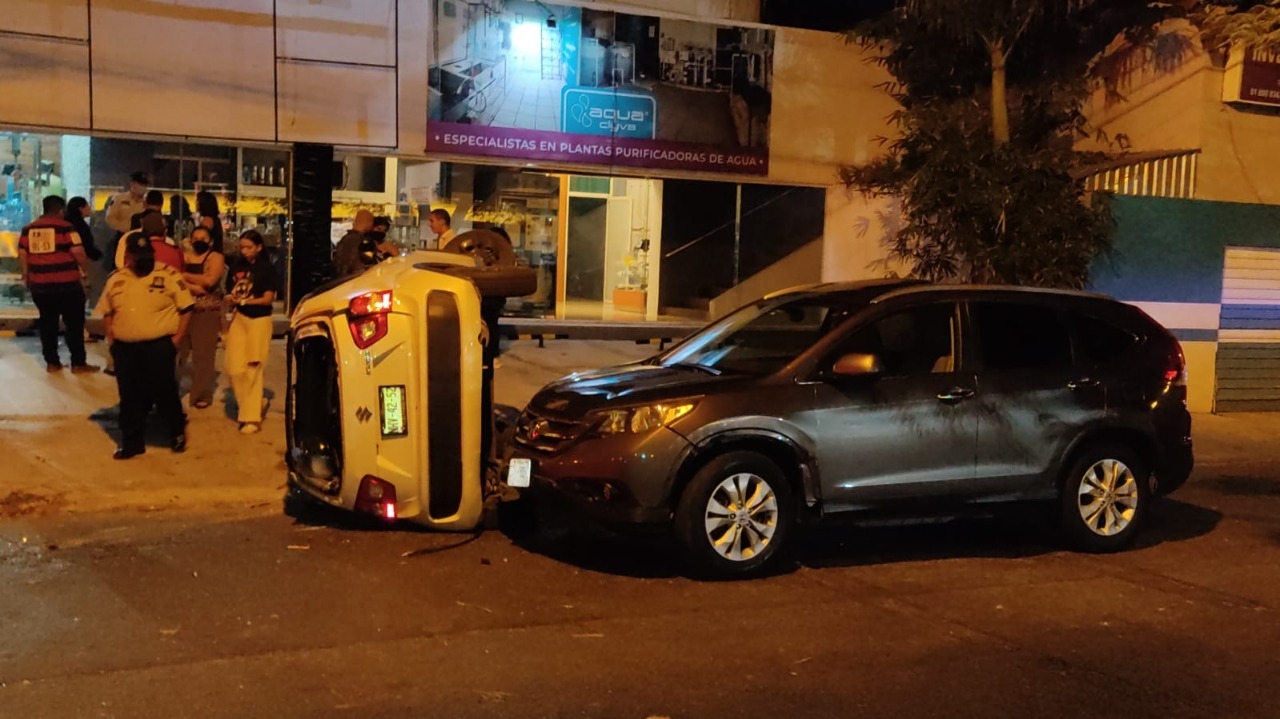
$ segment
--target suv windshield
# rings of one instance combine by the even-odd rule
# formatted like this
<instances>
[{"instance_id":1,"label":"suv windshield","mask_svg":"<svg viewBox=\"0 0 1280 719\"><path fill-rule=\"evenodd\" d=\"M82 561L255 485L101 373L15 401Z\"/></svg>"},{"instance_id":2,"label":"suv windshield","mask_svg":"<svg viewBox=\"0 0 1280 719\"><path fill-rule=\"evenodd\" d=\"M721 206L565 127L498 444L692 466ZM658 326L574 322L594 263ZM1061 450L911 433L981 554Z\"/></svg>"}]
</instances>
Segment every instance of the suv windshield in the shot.
<instances>
[{"instance_id":1,"label":"suv windshield","mask_svg":"<svg viewBox=\"0 0 1280 719\"><path fill-rule=\"evenodd\" d=\"M765 375L777 372L813 345L828 332L868 305L871 296L860 292L795 294L763 300L743 308L710 325L655 361L663 367L693 367L714 373Z\"/></svg>"}]
</instances>

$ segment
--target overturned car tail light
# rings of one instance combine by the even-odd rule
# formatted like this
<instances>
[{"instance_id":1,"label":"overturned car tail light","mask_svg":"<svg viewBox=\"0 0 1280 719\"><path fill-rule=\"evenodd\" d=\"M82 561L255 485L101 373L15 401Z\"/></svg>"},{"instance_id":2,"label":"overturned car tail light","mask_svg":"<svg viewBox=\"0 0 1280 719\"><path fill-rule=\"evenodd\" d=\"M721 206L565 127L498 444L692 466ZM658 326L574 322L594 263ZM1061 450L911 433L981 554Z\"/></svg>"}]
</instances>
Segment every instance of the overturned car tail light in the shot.
<instances>
[{"instance_id":1,"label":"overturned car tail light","mask_svg":"<svg viewBox=\"0 0 1280 719\"><path fill-rule=\"evenodd\" d=\"M393 299L393 291L387 290L362 295L352 299L348 308L348 321L353 340L359 349L366 349L385 337L388 331L388 316L392 309Z\"/></svg>"},{"instance_id":2,"label":"overturned car tail light","mask_svg":"<svg viewBox=\"0 0 1280 719\"><path fill-rule=\"evenodd\" d=\"M365 475L361 481L354 506L355 511L378 516L388 520L393 520L397 517L396 490L394 485L371 475Z\"/></svg>"}]
</instances>

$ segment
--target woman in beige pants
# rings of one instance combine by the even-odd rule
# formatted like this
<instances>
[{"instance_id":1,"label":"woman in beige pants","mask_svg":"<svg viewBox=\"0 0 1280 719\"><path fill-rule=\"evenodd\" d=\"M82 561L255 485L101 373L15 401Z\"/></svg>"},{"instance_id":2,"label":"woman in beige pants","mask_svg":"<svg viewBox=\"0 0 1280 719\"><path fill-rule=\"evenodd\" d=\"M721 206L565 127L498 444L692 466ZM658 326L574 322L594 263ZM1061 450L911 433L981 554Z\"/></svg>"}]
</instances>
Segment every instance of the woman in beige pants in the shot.
<instances>
[{"instance_id":1,"label":"woman in beige pants","mask_svg":"<svg viewBox=\"0 0 1280 719\"><path fill-rule=\"evenodd\" d=\"M242 435L260 432L265 406L263 380L272 336L272 309L279 277L268 259L262 256L263 238L256 230L248 230L239 237L239 256L227 276L227 303L233 315L226 333L225 361L238 407L238 419Z\"/></svg>"}]
</instances>

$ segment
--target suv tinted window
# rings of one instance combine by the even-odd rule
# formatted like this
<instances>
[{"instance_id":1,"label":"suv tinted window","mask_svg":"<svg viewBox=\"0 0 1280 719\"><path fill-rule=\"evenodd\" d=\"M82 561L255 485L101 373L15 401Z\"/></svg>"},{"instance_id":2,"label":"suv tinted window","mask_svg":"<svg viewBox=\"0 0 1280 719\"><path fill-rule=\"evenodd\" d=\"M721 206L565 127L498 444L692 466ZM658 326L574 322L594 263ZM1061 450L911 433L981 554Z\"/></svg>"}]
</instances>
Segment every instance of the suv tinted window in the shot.
<instances>
[{"instance_id":1,"label":"suv tinted window","mask_svg":"<svg viewBox=\"0 0 1280 719\"><path fill-rule=\"evenodd\" d=\"M949 303L914 307L888 315L858 328L841 344L832 361L845 354L853 353L874 354L881 358L884 376L902 376L954 371L955 367L955 334L956 320L955 305Z\"/></svg>"},{"instance_id":2,"label":"suv tinted window","mask_svg":"<svg viewBox=\"0 0 1280 719\"><path fill-rule=\"evenodd\" d=\"M1120 357L1140 342L1140 337L1134 333L1092 316L1081 314L1074 314L1069 318L1075 338L1077 356L1092 363L1101 364L1110 362Z\"/></svg>"},{"instance_id":3,"label":"suv tinted window","mask_svg":"<svg viewBox=\"0 0 1280 719\"><path fill-rule=\"evenodd\" d=\"M1058 311L1052 307L1011 302L974 302L971 308L977 328L978 340L986 370L1001 370L1043 369L1070 366L1072 359L1070 334Z\"/></svg>"}]
</instances>

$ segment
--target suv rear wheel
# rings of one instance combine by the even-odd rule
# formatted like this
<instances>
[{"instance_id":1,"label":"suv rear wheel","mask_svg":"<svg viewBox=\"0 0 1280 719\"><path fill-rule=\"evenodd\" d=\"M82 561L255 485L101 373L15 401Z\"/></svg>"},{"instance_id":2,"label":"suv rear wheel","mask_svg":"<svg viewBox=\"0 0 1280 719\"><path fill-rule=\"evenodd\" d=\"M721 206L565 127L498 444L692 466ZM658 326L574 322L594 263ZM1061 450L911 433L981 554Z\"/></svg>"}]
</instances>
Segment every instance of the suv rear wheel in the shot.
<instances>
[{"instance_id":1,"label":"suv rear wheel","mask_svg":"<svg viewBox=\"0 0 1280 719\"><path fill-rule=\"evenodd\" d=\"M1068 541L1079 550L1098 553L1120 551L1132 544L1145 517L1150 498L1150 471L1137 453L1121 445L1099 444L1090 447L1080 454L1066 476L1061 495L1060 519Z\"/></svg>"},{"instance_id":2,"label":"suv rear wheel","mask_svg":"<svg viewBox=\"0 0 1280 719\"><path fill-rule=\"evenodd\" d=\"M737 451L718 456L699 470L681 496L675 517L675 531L695 569L708 575L722 577L742 577L758 572L773 560L786 546L794 516L794 506L790 484L781 470L765 456L750 451Z\"/></svg>"}]
</instances>

